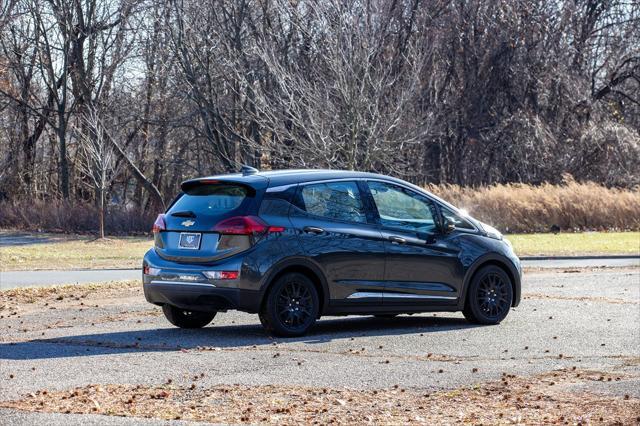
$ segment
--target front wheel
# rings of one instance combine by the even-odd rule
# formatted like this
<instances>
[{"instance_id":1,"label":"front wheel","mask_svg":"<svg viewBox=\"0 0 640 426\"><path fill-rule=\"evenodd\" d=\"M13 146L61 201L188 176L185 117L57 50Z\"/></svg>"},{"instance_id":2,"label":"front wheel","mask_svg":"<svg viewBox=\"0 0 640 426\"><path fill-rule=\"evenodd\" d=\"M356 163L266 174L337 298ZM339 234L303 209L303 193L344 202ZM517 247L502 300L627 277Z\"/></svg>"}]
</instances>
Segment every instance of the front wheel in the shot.
<instances>
[{"instance_id":1,"label":"front wheel","mask_svg":"<svg viewBox=\"0 0 640 426\"><path fill-rule=\"evenodd\" d=\"M498 267L490 265L482 268L474 275L467 293L463 314L469 321L481 324L491 325L500 323L507 315L512 304L513 298L513 290L511 281L505 271Z\"/></svg>"},{"instance_id":2,"label":"front wheel","mask_svg":"<svg viewBox=\"0 0 640 426\"><path fill-rule=\"evenodd\" d=\"M216 314L216 312L206 312L190 311L178 308L174 306L165 304L162 307L164 315L170 323L178 327L191 329L204 327L212 321Z\"/></svg>"},{"instance_id":3,"label":"front wheel","mask_svg":"<svg viewBox=\"0 0 640 426\"><path fill-rule=\"evenodd\" d=\"M286 337L302 336L315 323L319 310L319 299L317 291L311 280L305 275L298 273L288 273L279 278L270 290L259 316L261 322L267 332Z\"/></svg>"}]
</instances>

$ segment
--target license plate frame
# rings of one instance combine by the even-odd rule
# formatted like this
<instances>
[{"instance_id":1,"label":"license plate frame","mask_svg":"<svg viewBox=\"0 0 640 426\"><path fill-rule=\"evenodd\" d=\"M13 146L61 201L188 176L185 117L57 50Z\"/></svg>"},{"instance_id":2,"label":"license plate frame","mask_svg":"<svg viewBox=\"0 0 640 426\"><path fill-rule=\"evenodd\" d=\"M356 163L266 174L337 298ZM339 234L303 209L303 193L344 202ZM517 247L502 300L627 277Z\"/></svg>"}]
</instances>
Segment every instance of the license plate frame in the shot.
<instances>
[{"instance_id":1,"label":"license plate frame","mask_svg":"<svg viewBox=\"0 0 640 426\"><path fill-rule=\"evenodd\" d=\"M187 232L181 232L179 237L178 248L186 250L199 250L201 245L202 235L201 233ZM189 241L189 237L193 237L193 241Z\"/></svg>"}]
</instances>

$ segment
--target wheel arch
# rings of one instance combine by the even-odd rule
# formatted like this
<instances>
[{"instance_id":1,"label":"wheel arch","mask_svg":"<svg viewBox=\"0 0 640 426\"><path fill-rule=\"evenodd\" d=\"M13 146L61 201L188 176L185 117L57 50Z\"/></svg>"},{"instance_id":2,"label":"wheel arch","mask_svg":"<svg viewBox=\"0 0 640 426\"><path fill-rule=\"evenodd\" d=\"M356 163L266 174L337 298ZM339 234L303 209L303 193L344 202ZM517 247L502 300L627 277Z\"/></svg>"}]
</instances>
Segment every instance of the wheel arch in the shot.
<instances>
[{"instance_id":1,"label":"wheel arch","mask_svg":"<svg viewBox=\"0 0 640 426\"><path fill-rule=\"evenodd\" d=\"M293 258L281 262L274 266L268 274L260 290L260 307L262 307L266 299L266 297L270 289L277 280L279 278L285 274L294 272L301 273L308 277L313 283L318 293L320 304L319 315L325 312L328 306L329 296L329 288L324 274L319 266L309 260L302 258Z\"/></svg>"},{"instance_id":2,"label":"wheel arch","mask_svg":"<svg viewBox=\"0 0 640 426\"><path fill-rule=\"evenodd\" d=\"M468 289L473 278L481 268L491 265L501 268L508 276L511 282L513 294L512 308L519 304L521 296L521 288L520 275L515 266L508 258L496 253L490 253L483 256L474 262L465 275L463 286L463 292L459 304L459 309L462 310L465 306Z\"/></svg>"}]
</instances>

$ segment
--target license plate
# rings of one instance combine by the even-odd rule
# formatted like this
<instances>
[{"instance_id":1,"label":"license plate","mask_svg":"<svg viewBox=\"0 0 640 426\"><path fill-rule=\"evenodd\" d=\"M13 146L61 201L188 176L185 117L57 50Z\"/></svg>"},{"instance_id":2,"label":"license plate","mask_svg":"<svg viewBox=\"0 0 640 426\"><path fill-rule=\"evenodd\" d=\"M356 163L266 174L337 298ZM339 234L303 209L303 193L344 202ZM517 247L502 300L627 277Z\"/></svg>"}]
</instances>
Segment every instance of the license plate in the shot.
<instances>
[{"instance_id":1,"label":"license plate","mask_svg":"<svg viewBox=\"0 0 640 426\"><path fill-rule=\"evenodd\" d=\"M179 245L178 245L180 249L185 249L198 250L200 247L201 237L201 233L188 233L184 232L180 234Z\"/></svg>"}]
</instances>

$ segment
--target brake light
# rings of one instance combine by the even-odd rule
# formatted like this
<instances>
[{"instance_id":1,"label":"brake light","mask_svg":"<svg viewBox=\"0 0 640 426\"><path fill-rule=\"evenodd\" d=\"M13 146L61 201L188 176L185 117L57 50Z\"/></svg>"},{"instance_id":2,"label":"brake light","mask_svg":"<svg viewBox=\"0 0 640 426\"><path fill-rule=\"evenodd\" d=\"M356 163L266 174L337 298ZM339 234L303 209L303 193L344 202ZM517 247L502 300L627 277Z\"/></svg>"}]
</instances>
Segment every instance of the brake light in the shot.
<instances>
[{"instance_id":1,"label":"brake light","mask_svg":"<svg viewBox=\"0 0 640 426\"><path fill-rule=\"evenodd\" d=\"M166 230L166 224L164 218L165 214L159 214L156 219L153 225L152 230L153 233L156 234L162 231Z\"/></svg>"},{"instance_id":2,"label":"brake light","mask_svg":"<svg viewBox=\"0 0 640 426\"><path fill-rule=\"evenodd\" d=\"M223 234L240 235L244 235L259 234L267 232L283 232L285 228L277 226L270 226L265 223L260 218L253 216L237 216L223 220L214 226L213 231Z\"/></svg>"}]
</instances>

